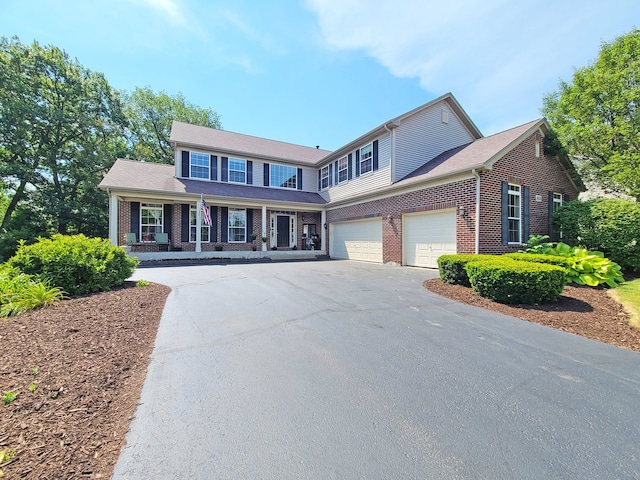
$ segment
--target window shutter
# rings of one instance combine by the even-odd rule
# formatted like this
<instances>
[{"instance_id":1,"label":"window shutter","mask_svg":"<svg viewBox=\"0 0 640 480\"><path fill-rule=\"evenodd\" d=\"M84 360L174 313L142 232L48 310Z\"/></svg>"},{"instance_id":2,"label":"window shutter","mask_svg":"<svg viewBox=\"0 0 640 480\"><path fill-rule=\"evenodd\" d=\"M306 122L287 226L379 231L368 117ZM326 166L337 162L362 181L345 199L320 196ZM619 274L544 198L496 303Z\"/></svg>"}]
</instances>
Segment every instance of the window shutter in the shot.
<instances>
[{"instance_id":1,"label":"window shutter","mask_svg":"<svg viewBox=\"0 0 640 480\"><path fill-rule=\"evenodd\" d=\"M322 188L321 182L322 176L322 169L321 167L318 171L318 192L320 192Z\"/></svg>"},{"instance_id":2,"label":"window shutter","mask_svg":"<svg viewBox=\"0 0 640 480\"><path fill-rule=\"evenodd\" d=\"M335 161L334 165L335 179L335 184L338 185L339 183L339 174L338 161Z\"/></svg>"},{"instance_id":3,"label":"window shutter","mask_svg":"<svg viewBox=\"0 0 640 480\"><path fill-rule=\"evenodd\" d=\"M350 152L348 155L348 180L351 180L352 178L352 155Z\"/></svg>"},{"instance_id":4,"label":"window shutter","mask_svg":"<svg viewBox=\"0 0 640 480\"><path fill-rule=\"evenodd\" d=\"M508 244L508 182L502 180L501 189L501 236L502 244Z\"/></svg>"},{"instance_id":5,"label":"window shutter","mask_svg":"<svg viewBox=\"0 0 640 480\"><path fill-rule=\"evenodd\" d=\"M378 155L378 140L373 141L373 171L374 171L378 170L379 166Z\"/></svg>"},{"instance_id":6,"label":"window shutter","mask_svg":"<svg viewBox=\"0 0 640 480\"><path fill-rule=\"evenodd\" d=\"M246 165L246 182L249 186L253 184L253 162L249 160L247 160Z\"/></svg>"},{"instance_id":7,"label":"window shutter","mask_svg":"<svg viewBox=\"0 0 640 480\"><path fill-rule=\"evenodd\" d=\"M548 195L548 234L550 238L551 241L554 241L553 229L552 220L554 201L553 203L554 197L554 192L549 190Z\"/></svg>"},{"instance_id":8,"label":"window shutter","mask_svg":"<svg viewBox=\"0 0 640 480\"><path fill-rule=\"evenodd\" d=\"M330 188L333 184L333 164L330 163L328 166L329 181L328 182Z\"/></svg>"},{"instance_id":9,"label":"window shutter","mask_svg":"<svg viewBox=\"0 0 640 480\"><path fill-rule=\"evenodd\" d=\"M210 158L210 179L214 181L218 181L217 172L217 158L219 158L215 155L211 155Z\"/></svg>"},{"instance_id":10,"label":"window shutter","mask_svg":"<svg viewBox=\"0 0 640 480\"><path fill-rule=\"evenodd\" d=\"M563 197L563 203L566 203L570 201L570 198L568 194L564 194Z\"/></svg>"},{"instance_id":11,"label":"window shutter","mask_svg":"<svg viewBox=\"0 0 640 480\"><path fill-rule=\"evenodd\" d=\"M228 207L221 207L221 241L224 242L228 242Z\"/></svg>"},{"instance_id":12,"label":"window shutter","mask_svg":"<svg viewBox=\"0 0 640 480\"><path fill-rule=\"evenodd\" d=\"M253 232L253 209L246 208L246 243L250 243L254 240L250 237Z\"/></svg>"},{"instance_id":13,"label":"window shutter","mask_svg":"<svg viewBox=\"0 0 640 480\"><path fill-rule=\"evenodd\" d=\"M183 149L182 154L182 169L181 176L184 178L188 178L190 177L189 164L190 156L189 151L184 151Z\"/></svg>"},{"instance_id":14,"label":"window shutter","mask_svg":"<svg viewBox=\"0 0 640 480\"><path fill-rule=\"evenodd\" d=\"M221 157L221 170L222 168L221 177L221 181L224 182L228 182L228 157Z\"/></svg>"},{"instance_id":15,"label":"window shutter","mask_svg":"<svg viewBox=\"0 0 640 480\"><path fill-rule=\"evenodd\" d=\"M131 202L131 233L135 233L136 241L139 241L140 233L140 202Z\"/></svg>"},{"instance_id":16,"label":"window shutter","mask_svg":"<svg viewBox=\"0 0 640 480\"><path fill-rule=\"evenodd\" d=\"M218 242L218 206L210 206L210 214L212 222L210 229L210 237L212 242Z\"/></svg>"},{"instance_id":17,"label":"window shutter","mask_svg":"<svg viewBox=\"0 0 640 480\"><path fill-rule=\"evenodd\" d=\"M190 226L189 222L190 208L190 204L181 204L181 241L186 243L189 242L189 236Z\"/></svg>"},{"instance_id":18,"label":"window shutter","mask_svg":"<svg viewBox=\"0 0 640 480\"><path fill-rule=\"evenodd\" d=\"M356 172L356 177L359 177L360 175L360 161L359 149L355 151Z\"/></svg>"},{"instance_id":19,"label":"window shutter","mask_svg":"<svg viewBox=\"0 0 640 480\"><path fill-rule=\"evenodd\" d=\"M171 243L172 237L172 216L173 204L164 204L163 209L163 231L168 234L168 238Z\"/></svg>"},{"instance_id":20,"label":"window shutter","mask_svg":"<svg viewBox=\"0 0 640 480\"><path fill-rule=\"evenodd\" d=\"M522 224L523 230L522 232L523 238L521 238L521 243L525 243L528 241L530 233L530 186L522 186L523 194L523 220Z\"/></svg>"},{"instance_id":21,"label":"window shutter","mask_svg":"<svg viewBox=\"0 0 640 480\"><path fill-rule=\"evenodd\" d=\"M263 175L264 177L263 182L263 186L267 187L270 185L269 172L270 172L269 167L269 163L265 163L264 166L264 171Z\"/></svg>"},{"instance_id":22,"label":"window shutter","mask_svg":"<svg viewBox=\"0 0 640 480\"><path fill-rule=\"evenodd\" d=\"M303 175L302 168L298 168L297 171L297 188L298 190L302 190L303 189L302 180Z\"/></svg>"}]
</instances>

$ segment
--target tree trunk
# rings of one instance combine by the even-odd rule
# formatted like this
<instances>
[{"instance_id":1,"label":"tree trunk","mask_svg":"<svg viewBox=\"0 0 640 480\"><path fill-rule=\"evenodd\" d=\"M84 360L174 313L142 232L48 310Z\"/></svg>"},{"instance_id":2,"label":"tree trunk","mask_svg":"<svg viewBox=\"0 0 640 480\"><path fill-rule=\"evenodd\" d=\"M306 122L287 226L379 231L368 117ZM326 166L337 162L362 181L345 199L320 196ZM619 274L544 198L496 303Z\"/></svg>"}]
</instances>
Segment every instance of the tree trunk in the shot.
<instances>
[{"instance_id":1,"label":"tree trunk","mask_svg":"<svg viewBox=\"0 0 640 480\"><path fill-rule=\"evenodd\" d=\"M28 182L23 179L20 184L12 198L8 206L0 226L0 230L4 230L6 227L8 222L16 208L18 203L24 195L24 191Z\"/></svg>"}]
</instances>

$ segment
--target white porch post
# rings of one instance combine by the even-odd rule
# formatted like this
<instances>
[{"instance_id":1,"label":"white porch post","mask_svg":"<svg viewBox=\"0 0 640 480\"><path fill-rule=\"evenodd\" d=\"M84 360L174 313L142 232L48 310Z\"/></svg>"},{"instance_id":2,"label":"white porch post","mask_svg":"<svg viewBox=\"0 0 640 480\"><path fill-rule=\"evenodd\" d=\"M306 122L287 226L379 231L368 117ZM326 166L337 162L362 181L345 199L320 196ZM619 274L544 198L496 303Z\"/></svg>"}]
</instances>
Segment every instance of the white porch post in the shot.
<instances>
[{"instance_id":1,"label":"white porch post","mask_svg":"<svg viewBox=\"0 0 640 480\"><path fill-rule=\"evenodd\" d=\"M119 218L118 204L118 200L117 196L109 192L109 236L111 245L117 246L119 244L118 233L118 222Z\"/></svg>"},{"instance_id":2,"label":"white porch post","mask_svg":"<svg viewBox=\"0 0 640 480\"><path fill-rule=\"evenodd\" d=\"M268 237L267 234L267 222L266 205L262 205L262 222L261 233L261 237ZM267 244L261 240L262 244L262 251L266 251L267 249Z\"/></svg>"},{"instance_id":3,"label":"white porch post","mask_svg":"<svg viewBox=\"0 0 640 480\"><path fill-rule=\"evenodd\" d=\"M322 251L323 249L326 255L328 253L326 239L327 241L327 229L325 228L326 222L326 211L322 209L321 214L321 239Z\"/></svg>"},{"instance_id":4,"label":"white porch post","mask_svg":"<svg viewBox=\"0 0 640 480\"><path fill-rule=\"evenodd\" d=\"M195 252L201 252L201 237L202 215L202 198L197 202L196 209L196 226L197 224L196 233L196 247Z\"/></svg>"}]
</instances>

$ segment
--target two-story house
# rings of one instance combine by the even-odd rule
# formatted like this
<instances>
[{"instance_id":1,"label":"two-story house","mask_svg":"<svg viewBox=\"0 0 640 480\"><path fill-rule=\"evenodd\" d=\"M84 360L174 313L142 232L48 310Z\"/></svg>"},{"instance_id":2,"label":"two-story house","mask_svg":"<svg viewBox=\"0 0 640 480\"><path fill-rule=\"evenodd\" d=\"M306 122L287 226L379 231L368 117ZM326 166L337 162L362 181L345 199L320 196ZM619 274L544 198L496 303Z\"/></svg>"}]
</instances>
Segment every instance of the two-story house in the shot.
<instances>
[{"instance_id":1,"label":"two-story house","mask_svg":"<svg viewBox=\"0 0 640 480\"><path fill-rule=\"evenodd\" d=\"M550 125L542 118L488 137L484 137L451 94L447 94L380 125L333 152L174 121L170 139L175 151L174 166L118 159L99 186L108 191L110 200L110 238L115 245L131 244L134 252L169 250L213 252L209 256L226 256L214 250L232 251L314 249L336 258L436 267L438 256L447 253L500 253L516 250L533 234L548 234L550 213L568 199L574 199L585 189L569 160L545 155L542 142ZM204 200L207 212L199 208Z\"/></svg>"}]
</instances>

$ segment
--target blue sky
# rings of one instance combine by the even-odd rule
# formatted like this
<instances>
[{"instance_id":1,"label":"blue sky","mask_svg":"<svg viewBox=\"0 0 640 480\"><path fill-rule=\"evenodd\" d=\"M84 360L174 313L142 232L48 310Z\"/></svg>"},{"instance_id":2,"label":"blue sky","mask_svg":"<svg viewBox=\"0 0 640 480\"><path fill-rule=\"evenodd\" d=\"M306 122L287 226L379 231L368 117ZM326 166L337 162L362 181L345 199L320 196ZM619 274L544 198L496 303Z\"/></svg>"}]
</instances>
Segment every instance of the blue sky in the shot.
<instances>
[{"instance_id":1,"label":"blue sky","mask_svg":"<svg viewBox=\"0 0 640 480\"><path fill-rule=\"evenodd\" d=\"M103 73L114 88L130 90L147 84L156 91L182 92L192 103L217 110L226 130L333 150L378 125L447 92L452 92L485 136L539 118L543 95L555 89L560 79L570 80L574 70L595 60L600 44L630 31L640 19L640 3L636 0L540 0L533 2L506 0L454 0L437 2L429 0L239 0L229 1L205 0L0 0L0 35L20 37L22 43L52 44L65 50L86 67Z\"/></svg>"}]
</instances>

